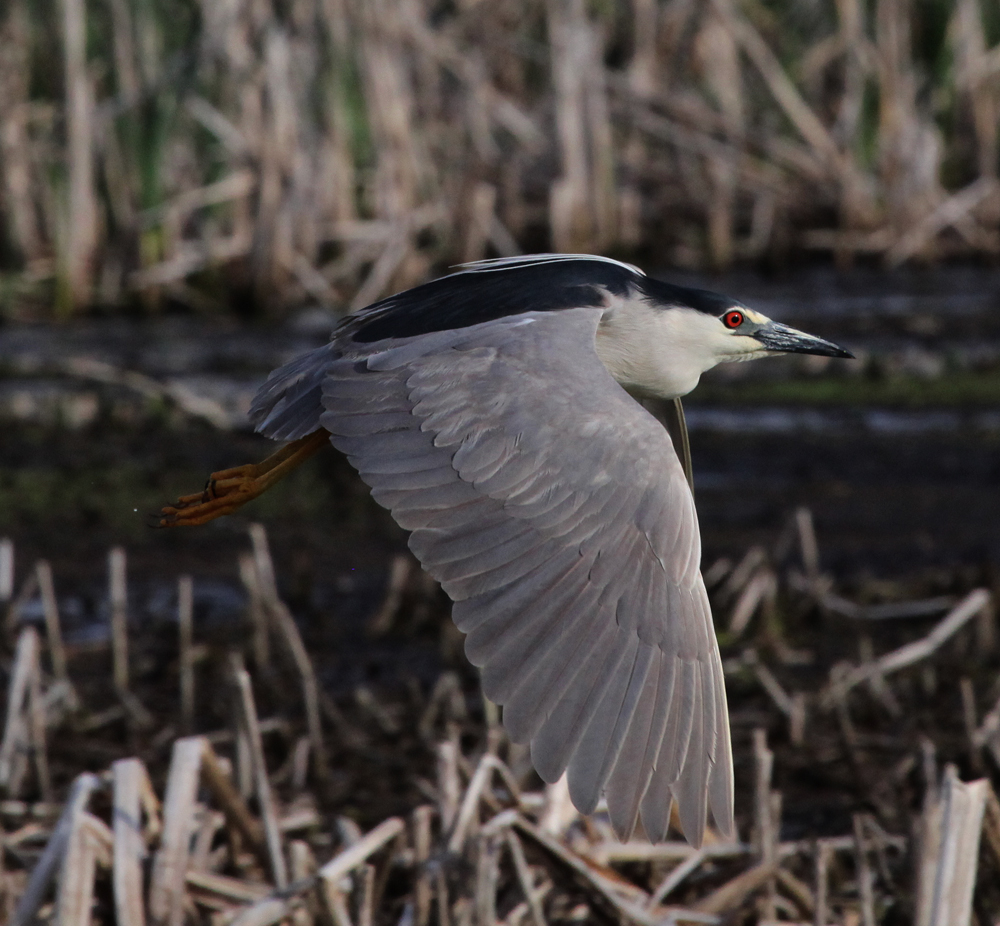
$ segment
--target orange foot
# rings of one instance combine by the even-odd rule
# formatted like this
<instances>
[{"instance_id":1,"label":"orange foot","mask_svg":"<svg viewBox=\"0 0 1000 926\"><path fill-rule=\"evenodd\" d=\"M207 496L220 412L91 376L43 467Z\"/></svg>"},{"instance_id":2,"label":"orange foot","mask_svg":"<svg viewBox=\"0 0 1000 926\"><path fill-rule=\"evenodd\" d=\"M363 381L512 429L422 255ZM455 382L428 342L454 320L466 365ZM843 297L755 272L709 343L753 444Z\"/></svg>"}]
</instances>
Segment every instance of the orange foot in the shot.
<instances>
[{"instance_id":1,"label":"orange foot","mask_svg":"<svg viewBox=\"0 0 1000 926\"><path fill-rule=\"evenodd\" d=\"M329 433L324 429L320 429L285 446L258 464L248 464L212 473L202 492L180 497L176 505L162 508L159 526L164 527L200 525L221 516L229 514L260 495L328 443Z\"/></svg>"}]
</instances>

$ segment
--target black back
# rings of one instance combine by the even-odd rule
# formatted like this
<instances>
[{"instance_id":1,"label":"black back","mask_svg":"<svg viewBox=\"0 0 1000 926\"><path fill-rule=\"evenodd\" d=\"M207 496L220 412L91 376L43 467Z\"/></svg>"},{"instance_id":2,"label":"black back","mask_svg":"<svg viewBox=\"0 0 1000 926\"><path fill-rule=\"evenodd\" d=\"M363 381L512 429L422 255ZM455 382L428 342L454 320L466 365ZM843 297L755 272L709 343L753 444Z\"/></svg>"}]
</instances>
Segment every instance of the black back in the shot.
<instances>
[{"instance_id":1,"label":"black back","mask_svg":"<svg viewBox=\"0 0 1000 926\"><path fill-rule=\"evenodd\" d=\"M401 338L466 327L529 311L552 311L569 308L604 305L606 291L623 297L643 279L625 266L607 261L579 259L533 263L461 272L437 279L377 302L344 322L357 342L367 343L387 338Z\"/></svg>"},{"instance_id":2,"label":"black back","mask_svg":"<svg viewBox=\"0 0 1000 926\"><path fill-rule=\"evenodd\" d=\"M368 343L388 338L406 338L439 331L458 329L529 311L540 312L605 305L607 293L622 297L634 293L652 306L683 306L716 315L740 303L728 297L705 290L683 287L652 279L616 262L598 259L575 258L532 262L474 269L446 276L383 299L344 320L340 331L357 342Z\"/></svg>"}]
</instances>

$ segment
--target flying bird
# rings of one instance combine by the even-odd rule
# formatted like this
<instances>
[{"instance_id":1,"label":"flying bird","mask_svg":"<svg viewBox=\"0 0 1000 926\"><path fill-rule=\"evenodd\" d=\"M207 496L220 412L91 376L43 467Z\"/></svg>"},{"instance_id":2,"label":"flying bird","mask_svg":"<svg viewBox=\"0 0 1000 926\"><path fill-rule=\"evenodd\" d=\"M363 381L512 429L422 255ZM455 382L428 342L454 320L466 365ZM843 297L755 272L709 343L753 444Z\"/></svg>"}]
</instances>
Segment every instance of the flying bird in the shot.
<instances>
[{"instance_id":1,"label":"flying bird","mask_svg":"<svg viewBox=\"0 0 1000 926\"><path fill-rule=\"evenodd\" d=\"M547 783L567 773L570 796L581 813L593 813L603 793L615 833L627 840L640 819L650 840L664 840L675 801L682 830L690 843L701 844L709 808L721 833L733 834L733 765L722 665L700 567L701 545L693 493L668 430L640 403L645 398L677 399L694 389L702 373L720 363L789 352L851 358L845 349L771 320L728 296L658 281L625 262L587 255L544 254L463 264L459 271L379 301L339 322L329 342L272 372L252 402L250 418L258 433L289 444L262 463L214 473L205 490L164 509L162 524L197 524L237 509L329 441L344 454L401 527L409 531L409 548L454 602L452 615L489 699L503 706L503 722L513 741L529 743L534 767ZM673 422L682 450L686 439L682 415Z\"/></svg>"}]
</instances>

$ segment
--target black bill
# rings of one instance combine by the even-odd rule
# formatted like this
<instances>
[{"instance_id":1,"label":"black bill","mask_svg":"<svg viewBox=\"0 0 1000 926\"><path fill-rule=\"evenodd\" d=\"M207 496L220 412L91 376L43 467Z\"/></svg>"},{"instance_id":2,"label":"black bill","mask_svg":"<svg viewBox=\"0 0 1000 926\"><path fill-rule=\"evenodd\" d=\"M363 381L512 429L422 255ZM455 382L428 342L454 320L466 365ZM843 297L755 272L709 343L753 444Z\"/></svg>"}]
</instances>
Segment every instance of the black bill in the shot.
<instances>
[{"instance_id":1,"label":"black bill","mask_svg":"<svg viewBox=\"0 0 1000 926\"><path fill-rule=\"evenodd\" d=\"M853 359L854 355L829 341L816 337L779 323L769 322L752 335L769 351L790 352Z\"/></svg>"}]
</instances>

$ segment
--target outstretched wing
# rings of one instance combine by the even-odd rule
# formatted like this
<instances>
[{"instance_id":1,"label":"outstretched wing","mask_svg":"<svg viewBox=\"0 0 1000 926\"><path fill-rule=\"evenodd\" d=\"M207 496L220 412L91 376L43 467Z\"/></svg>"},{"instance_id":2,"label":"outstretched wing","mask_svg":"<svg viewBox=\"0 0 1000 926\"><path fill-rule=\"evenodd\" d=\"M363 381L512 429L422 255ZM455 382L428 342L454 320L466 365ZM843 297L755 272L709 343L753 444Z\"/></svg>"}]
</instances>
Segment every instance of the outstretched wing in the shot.
<instances>
[{"instance_id":1,"label":"outstretched wing","mask_svg":"<svg viewBox=\"0 0 1000 926\"><path fill-rule=\"evenodd\" d=\"M337 343L315 356L323 371L295 370L296 394L285 406L300 421L302 397L322 381L322 425L410 537L410 548L455 602L453 614L471 661L481 667L484 693L504 708L504 722L513 740L530 742L533 761L543 779L554 782L567 768L571 795L580 811L591 812L604 791L616 832L627 838L640 814L651 839L665 838L672 798L677 801L684 833L696 845L702 840L707 803L722 831L732 830L732 766L724 683L706 592L699 572L700 542L693 500L672 443L662 426L616 384L595 354L594 341L601 310L582 308L507 317L471 327L367 344ZM268 413L263 402L257 418L271 422L267 430L283 434L282 416Z\"/></svg>"}]
</instances>

